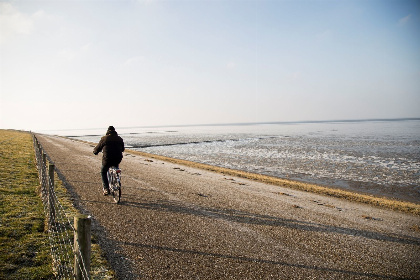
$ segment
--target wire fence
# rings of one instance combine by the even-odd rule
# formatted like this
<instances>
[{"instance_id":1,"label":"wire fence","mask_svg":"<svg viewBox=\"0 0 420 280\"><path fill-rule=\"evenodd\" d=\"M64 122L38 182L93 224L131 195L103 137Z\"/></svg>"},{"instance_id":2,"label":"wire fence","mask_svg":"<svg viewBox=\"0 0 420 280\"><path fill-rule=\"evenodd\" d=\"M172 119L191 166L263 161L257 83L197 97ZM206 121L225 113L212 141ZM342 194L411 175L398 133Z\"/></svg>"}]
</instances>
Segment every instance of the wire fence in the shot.
<instances>
[{"instance_id":1,"label":"wire fence","mask_svg":"<svg viewBox=\"0 0 420 280\"><path fill-rule=\"evenodd\" d=\"M35 135L33 135L33 141L35 152L37 166L41 188L40 189L46 219L48 236L51 250L53 271L57 279L90 279L89 259L85 260L86 256L81 253L82 249L79 243L75 228L70 221L69 216L58 199L54 187L54 166L50 164L47 172L46 155L43 150Z\"/></svg>"}]
</instances>

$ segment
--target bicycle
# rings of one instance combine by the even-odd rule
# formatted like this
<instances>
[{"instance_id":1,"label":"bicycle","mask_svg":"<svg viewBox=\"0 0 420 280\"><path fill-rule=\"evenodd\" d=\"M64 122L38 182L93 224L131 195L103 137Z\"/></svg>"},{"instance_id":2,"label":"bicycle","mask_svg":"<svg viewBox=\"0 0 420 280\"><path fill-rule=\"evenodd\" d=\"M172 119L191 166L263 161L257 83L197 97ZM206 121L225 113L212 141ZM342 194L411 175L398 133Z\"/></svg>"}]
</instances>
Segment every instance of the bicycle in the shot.
<instances>
[{"instance_id":1,"label":"bicycle","mask_svg":"<svg viewBox=\"0 0 420 280\"><path fill-rule=\"evenodd\" d=\"M110 194L112 195L113 199L116 203L119 203L121 198L121 171L122 170L117 167L114 166L110 167L107 173L109 185Z\"/></svg>"}]
</instances>

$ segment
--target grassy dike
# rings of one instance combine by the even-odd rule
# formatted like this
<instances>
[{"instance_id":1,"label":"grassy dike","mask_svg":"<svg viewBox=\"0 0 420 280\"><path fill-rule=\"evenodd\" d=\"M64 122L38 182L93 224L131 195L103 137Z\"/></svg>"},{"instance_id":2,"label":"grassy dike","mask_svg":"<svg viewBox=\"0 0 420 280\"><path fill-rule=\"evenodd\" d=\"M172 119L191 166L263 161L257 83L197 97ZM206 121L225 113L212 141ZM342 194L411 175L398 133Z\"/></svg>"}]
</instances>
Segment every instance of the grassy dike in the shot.
<instances>
[{"instance_id":1,"label":"grassy dike","mask_svg":"<svg viewBox=\"0 0 420 280\"><path fill-rule=\"evenodd\" d=\"M42 200L39 195L39 182L34 153L32 138L29 133L17 131L0 130L0 253L0 279L50 279L54 278L48 235L46 231L45 216L43 210ZM114 279L114 272L110 270L108 265L93 235L91 269L92 279ZM77 212L72 205L69 195L56 175L55 179L57 196L68 214L73 217Z\"/></svg>"}]
</instances>

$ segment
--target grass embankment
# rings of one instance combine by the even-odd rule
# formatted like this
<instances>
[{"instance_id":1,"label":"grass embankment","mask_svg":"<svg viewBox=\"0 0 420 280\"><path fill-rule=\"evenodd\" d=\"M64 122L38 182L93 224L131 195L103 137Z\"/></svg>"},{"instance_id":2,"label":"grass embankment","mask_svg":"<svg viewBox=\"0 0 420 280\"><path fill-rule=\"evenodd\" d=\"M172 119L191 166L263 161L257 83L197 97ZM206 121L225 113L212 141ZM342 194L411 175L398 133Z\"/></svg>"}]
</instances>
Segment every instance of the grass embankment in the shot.
<instances>
[{"instance_id":1,"label":"grass embankment","mask_svg":"<svg viewBox=\"0 0 420 280\"><path fill-rule=\"evenodd\" d=\"M210 165L199 163L157 155L136 151L130 150L131 153L140 155L146 157L148 157L196 168L207 170L227 175L240 177L256 181L279 186L298 190L320 194L345 199L357 202L364 203L388 209L395 210L416 215L420 215L420 204L413 203L396 200L357 193L339 189L301 182L278 178L265 175L257 174L238 170L234 170Z\"/></svg>"},{"instance_id":2,"label":"grass embankment","mask_svg":"<svg viewBox=\"0 0 420 280\"><path fill-rule=\"evenodd\" d=\"M52 263L47 235L44 231L44 218L42 202L36 191L39 185L38 173L35 166L32 142L30 134L7 131L0 131L0 220L0 279L49 279L53 278L51 263Z\"/></svg>"},{"instance_id":3,"label":"grass embankment","mask_svg":"<svg viewBox=\"0 0 420 280\"><path fill-rule=\"evenodd\" d=\"M0 279L50 279L54 278L50 248L42 202L39 194L39 182L31 134L23 132L0 130L0 250ZM93 238L92 245L91 274L93 279L112 279L114 274L107 266L106 262L102 255L99 247ZM68 214L74 216L77 212L73 207L69 195L56 175L55 179L57 196Z\"/></svg>"}]
</instances>

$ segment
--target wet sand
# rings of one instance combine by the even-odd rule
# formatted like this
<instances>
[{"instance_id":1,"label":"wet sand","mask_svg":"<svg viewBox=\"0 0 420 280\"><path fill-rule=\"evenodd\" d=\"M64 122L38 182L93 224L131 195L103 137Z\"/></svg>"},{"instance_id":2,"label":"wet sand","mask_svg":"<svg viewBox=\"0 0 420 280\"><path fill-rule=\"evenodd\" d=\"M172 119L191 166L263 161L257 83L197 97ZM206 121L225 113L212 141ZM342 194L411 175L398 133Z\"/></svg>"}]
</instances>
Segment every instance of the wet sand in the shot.
<instances>
[{"instance_id":1,"label":"wet sand","mask_svg":"<svg viewBox=\"0 0 420 280\"><path fill-rule=\"evenodd\" d=\"M60 137L37 135L49 157L55 164L66 185L73 193L76 205L85 213L92 215L95 235L120 279L352 279L420 279L420 217L337 198L272 185L138 155L127 151L120 167L123 171L123 192L121 204L117 205L111 202L111 198L102 196L100 175L101 157L92 154L93 145Z\"/></svg>"}]
</instances>

